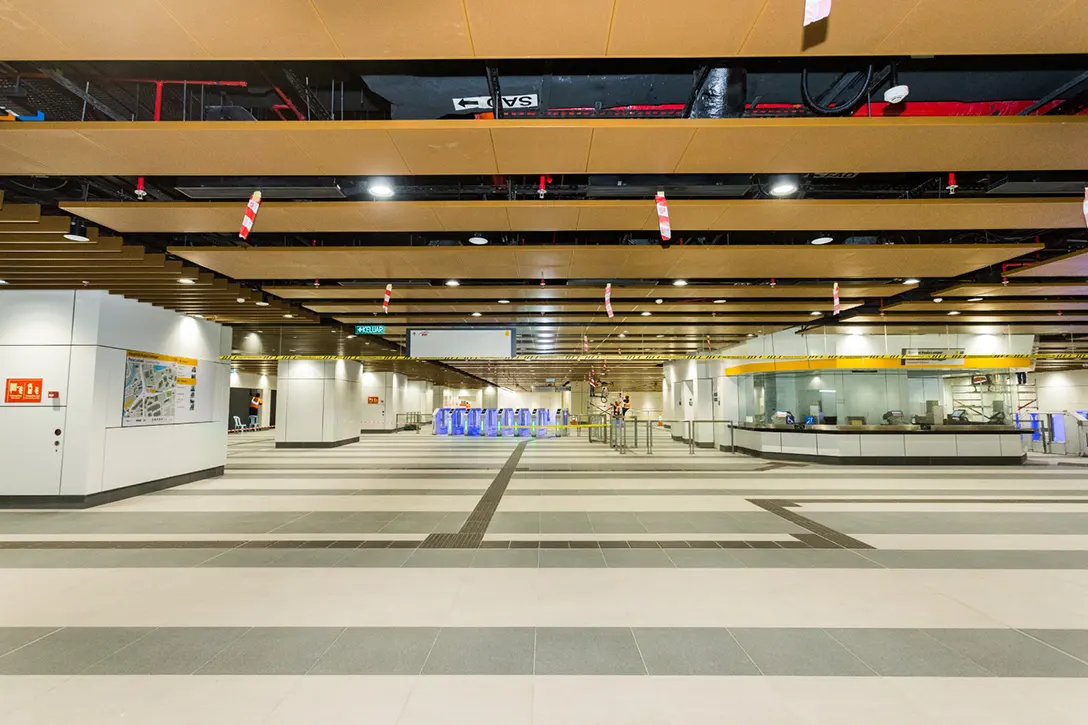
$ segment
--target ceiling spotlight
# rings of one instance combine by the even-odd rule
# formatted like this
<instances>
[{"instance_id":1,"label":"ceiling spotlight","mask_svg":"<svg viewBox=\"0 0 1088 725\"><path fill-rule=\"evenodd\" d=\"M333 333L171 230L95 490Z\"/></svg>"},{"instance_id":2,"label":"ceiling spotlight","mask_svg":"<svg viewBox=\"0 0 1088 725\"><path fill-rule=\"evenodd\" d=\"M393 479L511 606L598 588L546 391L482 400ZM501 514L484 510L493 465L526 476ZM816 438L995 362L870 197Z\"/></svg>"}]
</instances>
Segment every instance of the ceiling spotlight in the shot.
<instances>
[{"instance_id":1,"label":"ceiling spotlight","mask_svg":"<svg viewBox=\"0 0 1088 725\"><path fill-rule=\"evenodd\" d=\"M477 311L477 312L470 313L472 317L480 317L481 315L481 313Z\"/></svg>"},{"instance_id":2,"label":"ceiling spotlight","mask_svg":"<svg viewBox=\"0 0 1088 725\"><path fill-rule=\"evenodd\" d=\"M948 311L948 315L953 316L962 314L959 312L961 311L954 310Z\"/></svg>"},{"instance_id":3,"label":"ceiling spotlight","mask_svg":"<svg viewBox=\"0 0 1088 725\"><path fill-rule=\"evenodd\" d=\"M468 238L469 243L475 245L485 245L489 243L488 239L478 234L476 234Z\"/></svg>"},{"instance_id":4,"label":"ceiling spotlight","mask_svg":"<svg viewBox=\"0 0 1088 725\"><path fill-rule=\"evenodd\" d=\"M821 312L817 311L812 311L811 313L810 311L810 316L821 316L822 314Z\"/></svg>"},{"instance_id":5,"label":"ceiling spotlight","mask_svg":"<svg viewBox=\"0 0 1088 725\"><path fill-rule=\"evenodd\" d=\"M935 303L939 303L943 302L943 298L941 297L935 297L931 300Z\"/></svg>"},{"instance_id":6,"label":"ceiling spotlight","mask_svg":"<svg viewBox=\"0 0 1088 725\"><path fill-rule=\"evenodd\" d=\"M390 180L382 178L371 179L368 183L367 190L372 197L385 199L393 197L395 194L394 186Z\"/></svg>"},{"instance_id":7,"label":"ceiling spotlight","mask_svg":"<svg viewBox=\"0 0 1088 725\"><path fill-rule=\"evenodd\" d=\"M834 238L830 236L820 236L811 240L810 243L814 245L823 245L828 244L834 241Z\"/></svg>"},{"instance_id":8,"label":"ceiling spotlight","mask_svg":"<svg viewBox=\"0 0 1088 725\"><path fill-rule=\"evenodd\" d=\"M255 304L256 306L265 307L269 306L270 303L264 300L258 300Z\"/></svg>"},{"instance_id":9,"label":"ceiling spotlight","mask_svg":"<svg viewBox=\"0 0 1088 725\"><path fill-rule=\"evenodd\" d=\"M916 285L920 283L920 280L916 278L909 278L905 279L901 282L905 285Z\"/></svg>"},{"instance_id":10,"label":"ceiling spotlight","mask_svg":"<svg viewBox=\"0 0 1088 725\"><path fill-rule=\"evenodd\" d=\"M75 242L90 242L89 237L87 235L87 230L86 223L82 220L74 217L70 219L70 228L69 233L63 235L65 239Z\"/></svg>"},{"instance_id":11,"label":"ceiling spotlight","mask_svg":"<svg viewBox=\"0 0 1088 725\"><path fill-rule=\"evenodd\" d=\"M769 184L768 191L773 196L782 197L791 195L795 193L799 190L799 184L797 177L788 175L779 175L771 178Z\"/></svg>"},{"instance_id":12,"label":"ceiling spotlight","mask_svg":"<svg viewBox=\"0 0 1088 725\"><path fill-rule=\"evenodd\" d=\"M194 313L189 316L191 317L199 319L204 319L204 317L202 314Z\"/></svg>"},{"instance_id":13,"label":"ceiling spotlight","mask_svg":"<svg viewBox=\"0 0 1088 725\"><path fill-rule=\"evenodd\" d=\"M294 317L294 315L290 313L286 313L282 316L285 318L290 319Z\"/></svg>"},{"instance_id":14,"label":"ceiling spotlight","mask_svg":"<svg viewBox=\"0 0 1088 725\"><path fill-rule=\"evenodd\" d=\"M450 279L445 282L445 285L449 287L456 287L460 285L459 281L454 279Z\"/></svg>"},{"instance_id":15,"label":"ceiling spotlight","mask_svg":"<svg viewBox=\"0 0 1088 725\"><path fill-rule=\"evenodd\" d=\"M750 338L755 337L755 334L751 333L748 333L747 336L748 337Z\"/></svg>"},{"instance_id":16,"label":"ceiling spotlight","mask_svg":"<svg viewBox=\"0 0 1088 725\"><path fill-rule=\"evenodd\" d=\"M618 334L619 339L620 338L624 338L626 337L626 333L622 333L622 332Z\"/></svg>"},{"instance_id":17,"label":"ceiling spotlight","mask_svg":"<svg viewBox=\"0 0 1088 725\"><path fill-rule=\"evenodd\" d=\"M497 301L500 304L510 304L510 300L506 299L501 299Z\"/></svg>"},{"instance_id":18,"label":"ceiling spotlight","mask_svg":"<svg viewBox=\"0 0 1088 725\"><path fill-rule=\"evenodd\" d=\"M715 304L723 304L727 301L724 299L717 299L712 302Z\"/></svg>"},{"instance_id":19,"label":"ceiling spotlight","mask_svg":"<svg viewBox=\"0 0 1088 725\"><path fill-rule=\"evenodd\" d=\"M7 285L8 283L6 280L0 279L0 285Z\"/></svg>"},{"instance_id":20,"label":"ceiling spotlight","mask_svg":"<svg viewBox=\"0 0 1088 725\"><path fill-rule=\"evenodd\" d=\"M354 339L356 336L352 334L350 334L346 336L346 339Z\"/></svg>"},{"instance_id":21,"label":"ceiling spotlight","mask_svg":"<svg viewBox=\"0 0 1088 725\"><path fill-rule=\"evenodd\" d=\"M984 297L973 297L966 300L969 302L979 302L983 301Z\"/></svg>"},{"instance_id":22,"label":"ceiling spotlight","mask_svg":"<svg viewBox=\"0 0 1088 725\"><path fill-rule=\"evenodd\" d=\"M663 299L662 298L658 298L656 299L655 300L655 304L661 304L663 303Z\"/></svg>"},{"instance_id":23,"label":"ceiling spotlight","mask_svg":"<svg viewBox=\"0 0 1088 725\"><path fill-rule=\"evenodd\" d=\"M678 280L674 280L673 285L674 286L680 287L687 286L688 282L686 280L682 279L676 279Z\"/></svg>"},{"instance_id":24,"label":"ceiling spotlight","mask_svg":"<svg viewBox=\"0 0 1088 725\"><path fill-rule=\"evenodd\" d=\"M239 297L235 300L239 303L244 303L246 302L246 298L242 297Z\"/></svg>"},{"instance_id":25,"label":"ceiling spotlight","mask_svg":"<svg viewBox=\"0 0 1088 725\"><path fill-rule=\"evenodd\" d=\"M656 338L662 338L665 336L662 334L658 334L657 333Z\"/></svg>"},{"instance_id":26,"label":"ceiling spotlight","mask_svg":"<svg viewBox=\"0 0 1088 725\"><path fill-rule=\"evenodd\" d=\"M191 278L178 278L178 283L186 285L195 285L195 280Z\"/></svg>"},{"instance_id":27,"label":"ceiling spotlight","mask_svg":"<svg viewBox=\"0 0 1088 725\"><path fill-rule=\"evenodd\" d=\"M641 314L641 316L647 317L645 316L651 316L652 313L649 311L643 311Z\"/></svg>"}]
</instances>

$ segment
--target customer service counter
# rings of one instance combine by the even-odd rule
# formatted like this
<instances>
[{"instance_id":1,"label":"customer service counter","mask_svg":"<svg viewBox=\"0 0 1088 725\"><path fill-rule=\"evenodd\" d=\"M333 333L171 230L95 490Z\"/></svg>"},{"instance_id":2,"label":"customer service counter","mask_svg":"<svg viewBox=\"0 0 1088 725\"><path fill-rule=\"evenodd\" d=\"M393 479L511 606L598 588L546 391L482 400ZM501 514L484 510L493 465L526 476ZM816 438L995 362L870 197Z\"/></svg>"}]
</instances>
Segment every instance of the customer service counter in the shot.
<instances>
[{"instance_id":1,"label":"customer service counter","mask_svg":"<svg viewBox=\"0 0 1088 725\"><path fill-rule=\"evenodd\" d=\"M1013 426L984 424L972 425L773 425L740 424L733 426L733 445L736 452L774 460L837 464L868 465L1019 465L1026 459L1020 431Z\"/></svg>"}]
</instances>

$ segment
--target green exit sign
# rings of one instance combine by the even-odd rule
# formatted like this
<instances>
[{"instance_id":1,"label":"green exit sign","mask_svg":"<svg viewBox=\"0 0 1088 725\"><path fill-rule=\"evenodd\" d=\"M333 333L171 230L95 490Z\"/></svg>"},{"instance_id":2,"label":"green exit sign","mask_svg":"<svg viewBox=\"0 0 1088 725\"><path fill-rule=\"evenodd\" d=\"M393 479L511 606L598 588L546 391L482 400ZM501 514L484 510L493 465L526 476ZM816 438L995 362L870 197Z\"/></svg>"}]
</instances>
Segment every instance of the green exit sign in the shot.
<instances>
[{"instance_id":1,"label":"green exit sign","mask_svg":"<svg viewBox=\"0 0 1088 725\"><path fill-rule=\"evenodd\" d=\"M355 325L355 335L385 335L385 325Z\"/></svg>"}]
</instances>

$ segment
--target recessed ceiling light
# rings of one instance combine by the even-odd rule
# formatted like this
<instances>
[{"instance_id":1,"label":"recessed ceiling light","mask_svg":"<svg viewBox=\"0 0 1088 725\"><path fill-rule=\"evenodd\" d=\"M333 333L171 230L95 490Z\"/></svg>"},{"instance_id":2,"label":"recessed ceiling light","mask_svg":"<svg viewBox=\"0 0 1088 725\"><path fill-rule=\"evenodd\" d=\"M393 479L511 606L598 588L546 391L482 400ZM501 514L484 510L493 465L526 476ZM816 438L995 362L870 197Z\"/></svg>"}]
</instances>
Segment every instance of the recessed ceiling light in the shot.
<instances>
[{"instance_id":1,"label":"recessed ceiling light","mask_svg":"<svg viewBox=\"0 0 1088 725\"><path fill-rule=\"evenodd\" d=\"M244 303L246 302L246 298L242 297L239 297L235 300L239 303Z\"/></svg>"},{"instance_id":2,"label":"recessed ceiling light","mask_svg":"<svg viewBox=\"0 0 1088 725\"><path fill-rule=\"evenodd\" d=\"M445 282L445 285L449 287L456 287L460 285L459 281L454 279L450 279Z\"/></svg>"},{"instance_id":3,"label":"recessed ceiling light","mask_svg":"<svg viewBox=\"0 0 1088 725\"><path fill-rule=\"evenodd\" d=\"M682 279L678 279L673 281L673 286L684 287L682 286L687 286L688 282L686 280Z\"/></svg>"},{"instance_id":4,"label":"recessed ceiling light","mask_svg":"<svg viewBox=\"0 0 1088 725\"><path fill-rule=\"evenodd\" d=\"M204 316L200 314L196 313L190 315L191 317L200 319L204 319Z\"/></svg>"},{"instance_id":5,"label":"recessed ceiling light","mask_svg":"<svg viewBox=\"0 0 1088 725\"><path fill-rule=\"evenodd\" d=\"M485 245L489 243L488 239L478 234L472 236L468 238L469 243L475 245Z\"/></svg>"},{"instance_id":6,"label":"recessed ceiling light","mask_svg":"<svg viewBox=\"0 0 1088 725\"><path fill-rule=\"evenodd\" d=\"M796 177L786 175L776 176L771 178L768 191L771 195L780 197L790 195L796 193L799 189L799 183Z\"/></svg>"},{"instance_id":7,"label":"recessed ceiling light","mask_svg":"<svg viewBox=\"0 0 1088 725\"><path fill-rule=\"evenodd\" d=\"M289 313L285 313L283 316L284 318L288 318L289 319L294 317L294 315Z\"/></svg>"},{"instance_id":8,"label":"recessed ceiling light","mask_svg":"<svg viewBox=\"0 0 1088 725\"><path fill-rule=\"evenodd\" d=\"M356 336L352 334L348 334L350 335L347 335L347 339L354 339Z\"/></svg>"},{"instance_id":9,"label":"recessed ceiling light","mask_svg":"<svg viewBox=\"0 0 1088 725\"><path fill-rule=\"evenodd\" d=\"M510 300L506 299L501 299L497 301L500 304L510 304Z\"/></svg>"},{"instance_id":10,"label":"recessed ceiling light","mask_svg":"<svg viewBox=\"0 0 1088 725\"><path fill-rule=\"evenodd\" d=\"M724 299L717 299L712 302L715 304L723 304L727 301Z\"/></svg>"},{"instance_id":11,"label":"recessed ceiling light","mask_svg":"<svg viewBox=\"0 0 1088 725\"><path fill-rule=\"evenodd\" d=\"M822 314L821 312L817 311L814 311L810 312L811 317L812 316L821 316Z\"/></svg>"},{"instance_id":12,"label":"recessed ceiling light","mask_svg":"<svg viewBox=\"0 0 1088 725\"><path fill-rule=\"evenodd\" d=\"M973 297L966 300L969 302L979 302L983 301L984 297Z\"/></svg>"},{"instance_id":13,"label":"recessed ceiling light","mask_svg":"<svg viewBox=\"0 0 1088 725\"><path fill-rule=\"evenodd\" d=\"M391 181L387 179L371 179L368 183L367 191L372 196L376 198L392 198L395 194L395 190Z\"/></svg>"},{"instance_id":14,"label":"recessed ceiling light","mask_svg":"<svg viewBox=\"0 0 1088 725\"><path fill-rule=\"evenodd\" d=\"M748 333L747 336L748 337L750 338L755 337L755 334L751 333Z\"/></svg>"},{"instance_id":15,"label":"recessed ceiling light","mask_svg":"<svg viewBox=\"0 0 1088 725\"><path fill-rule=\"evenodd\" d=\"M816 245L823 245L828 244L834 241L834 238L830 236L821 236L815 238L810 241L811 244Z\"/></svg>"},{"instance_id":16,"label":"recessed ceiling light","mask_svg":"<svg viewBox=\"0 0 1088 725\"><path fill-rule=\"evenodd\" d=\"M643 311L641 314L641 316L651 316L652 313L649 311Z\"/></svg>"},{"instance_id":17,"label":"recessed ceiling light","mask_svg":"<svg viewBox=\"0 0 1088 725\"><path fill-rule=\"evenodd\" d=\"M920 283L919 279L913 278L904 279L902 283L905 285L915 285Z\"/></svg>"},{"instance_id":18,"label":"recessed ceiling light","mask_svg":"<svg viewBox=\"0 0 1088 725\"><path fill-rule=\"evenodd\" d=\"M471 313L471 316L476 317L480 317L481 315L481 313L477 311L478 312L475 312Z\"/></svg>"},{"instance_id":19,"label":"recessed ceiling light","mask_svg":"<svg viewBox=\"0 0 1088 725\"><path fill-rule=\"evenodd\" d=\"M657 334L656 337L658 338L662 338L665 336L662 334Z\"/></svg>"},{"instance_id":20,"label":"recessed ceiling light","mask_svg":"<svg viewBox=\"0 0 1088 725\"><path fill-rule=\"evenodd\" d=\"M619 333L618 337L621 338L625 338L626 336L626 334L624 333Z\"/></svg>"},{"instance_id":21,"label":"recessed ceiling light","mask_svg":"<svg viewBox=\"0 0 1088 725\"><path fill-rule=\"evenodd\" d=\"M939 303L943 302L943 298L941 297L935 297L931 300L935 303Z\"/></svg>"},{"instance_id":22,"label":"recessed ceiling light","mask_svg":"<svg viewBox=\"0 0 1088 725\"><path fill-rule=\"evenodd\" d=\"M66 239L75 242L90 242L89 238L86 233L86 225L84 221L73 217L70 220L70 228L69 233L62 235Z\"/></svg>"},{"instance_id":23,"label":"recessed ceiling light","mask_svg":"<svg viewBox=\"0 0 1088 725\"><path fill-rule=\"evenodd\" d=\"M0 285L7 285L8 283L6 280L0 279Z\"/></svg>"},{"instance_id":24,"label":"recessed ceiling light","mask_svg":"<svg viewBox=\"0 0 1088 725\"><path fill-rule=\"evenodd\" d=\"M256 302L255 303L256 306L267 307L270 303L264 300L260 300Z\"/></svg>"},{"instance_id":25,"label":"recessed ceiling light","mask_svg":"<svg viewBox=\"0 0 1088 725\"><path fill-rule=\"evenodd\" d=\"M954 310L948 311L948 315L953 315L951 316L960 315L960 311Z\"/></svg>"},{"instance_id":26,"label":"recessed ceiling light","mask_svg":"<svg viewBox=\"0 0 1088 725\"><path fill-rule=\"evenodd\" d=\"M191 278L179 278L177 281L181 284L190 285L195 285L195 280Z\"/></svg>"},{"instance_id":27,"label":"recessed ceiling light","mask_svg":"<svg viewBox=\"0 0 1088 725\"><path fill-rule=\"evenodd\" d=\"M663 299L662 298L658 298L656 299L655 300L655 304L661 304L663 303Z\"/></svg>"}]
</instances>

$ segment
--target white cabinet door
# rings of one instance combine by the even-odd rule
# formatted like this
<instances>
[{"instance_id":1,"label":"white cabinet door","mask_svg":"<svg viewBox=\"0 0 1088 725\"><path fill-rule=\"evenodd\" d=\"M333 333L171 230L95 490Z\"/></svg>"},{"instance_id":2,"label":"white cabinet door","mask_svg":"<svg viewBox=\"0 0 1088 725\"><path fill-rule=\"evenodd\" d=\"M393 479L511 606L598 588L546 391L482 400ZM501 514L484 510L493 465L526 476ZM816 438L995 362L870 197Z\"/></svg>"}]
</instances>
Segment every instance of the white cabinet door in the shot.
<instances>
[{"instance_id":1,"label":"white cabinet door","mask_svg":"<svg viewBox=\"0 0 1088 725\"><path fill-rule=\"evenodd\" d=\"M0 495L56 495L60 494L61 465L64 444L66 408L61 407L29 405L22 407L15 405L0 405L0 466L4 467L0 478ZM63 431L59 437L54 434L57 428Z\"/></svg>"}]
</instances>

